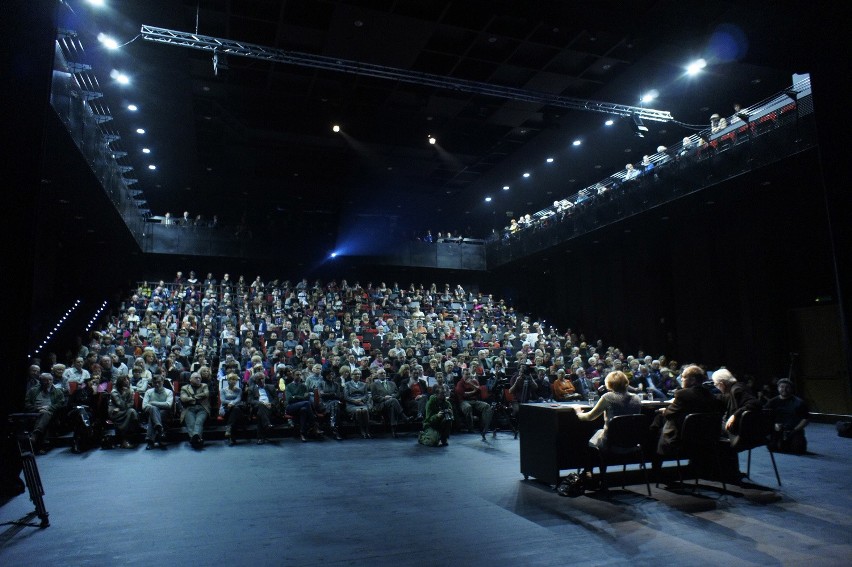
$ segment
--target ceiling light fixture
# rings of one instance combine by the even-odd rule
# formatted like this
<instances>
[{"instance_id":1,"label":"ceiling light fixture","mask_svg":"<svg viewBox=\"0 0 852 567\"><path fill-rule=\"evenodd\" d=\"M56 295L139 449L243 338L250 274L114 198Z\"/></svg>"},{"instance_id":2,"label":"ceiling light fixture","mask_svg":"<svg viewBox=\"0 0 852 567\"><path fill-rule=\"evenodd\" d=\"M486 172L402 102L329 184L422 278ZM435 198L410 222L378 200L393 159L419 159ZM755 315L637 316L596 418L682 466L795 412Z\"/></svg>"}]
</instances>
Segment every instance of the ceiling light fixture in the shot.
<instances>
[{"instance_id":1,"label":"ceiling light fixture","mask_svg":"<svg viewBox=\"0 0 852 567\"><path fill-rule=\"evenodd\" d=\"M88 4L98 7L103 7L105 4L104 0L88 0Z\"/></svg>"},{"instance_id":2,"label":"ceiling light fixture","mask_svg":"<svg viewBox=\"0 0 852 567\"><path fill-rule=\"evenodd\" d=\"M492 201L492 197L489 196L485 198L485 202L490 202Z\"/></svg>"},{"instance_id":3,"label":"ceiling light fixture","mask_svg":"<svg viewBox=\"0 0 852 567\"><path fill-rule=\"evenodd\" d=\"M525 172L524 174L523 172L523 177L525 178L529 178L531 174L529 172Z\"/></svg>"},{"instance_id":4,"label":"ceiling light fixture","mask_svg":"<svg viewBox=\"0 0 852 567\"><path fill-rule=\"evenodd\" d=\"M635 136L640 137L644 137L645 134L648 133L648 128L644 124L640 117L634 113L630 116L632 117L631 128Z\"/></svg>"},{"instance_id":5,"label":"ceiling light fixture","mask_svg":"<svg viewBox=\"0 0 852 567\"><path fill-rule=\"evenodd\" d=\"M572 143L573 146L580 146L582 142L578 139L579 140L574 140Z\"/></svg>"},{"instance_id":6,"label":"ceiling light fixture","mask_svg":"<svg viewBox=\"0 0 852 567\"><path fill-rule=\"evenodd\" d=\"M509 190L510 188L510 186L506 185L504 187L503 185L503 190Z\"/></svg>"},{"instance_id":7,"label":"ceiling light fixture","mask_svg":"<svg viewBox=\"0 0 852 567\"><path fill-rule=\"evenodd\" d=\"M428 138L428 141L430 145L435 145L437 141L436 138L430 135Z\"/></svg>"},{"instance_id":8,"label":"ceiling light fixture","mask_svg":"<svg viewBox=\"0 0 852 567\"><path fill-rule=\"evenodd\" d=\"M701 58L689 64L686 69L688 75L695 75L705 68L707 64L705 59Z\"/></svg>"},{"instance_id":9,"label":"ceiling light fixture","mask_svg":"<svg viewBox=\"0 0 852 567\"><path fill-rule=\"evenodd\" d=\"M654 100L658 97L659 93L656 89L652 89L654 90L649 91L643 95L640 99L642 103L648 103Z\"/></svg>"},{"instance_id":10,"label":"ceiling light fixture","mask_svg":"<svg viewBox=\"0 0 852 567\"><path fill-rule=\"evenodd\" d=\"M608 119L605 123L606 126L611 126L614 124L614 120L612 119Z\"/></svg>"},{"instance_id":11,"label":"ceiling light fixture","mask_svg":"<svg viewBox=\"0 0 852 567\"><path fill-rule=\"evenodd\" d=\"M148 164L148 169L151 170L156 170L156 165L152 164L151 164L149 166Z\"/></svg>"},{"instance_id":12,"label":"ceiling light fixture","mask_svg":"<svg viewBox=\"0 0 852 567\"><path fill-rule=\"evenodd\" d=\"M128 76L120 72L113 70L110 75L114 80L120 84L127 85L131 82Z\"/></svg>"},{"instance_id":13,"label":"ceiling light fixture","mask_svg":"<svg viewBox=\"0 0 852 567\"><path fill-rule=\"evenodd\" d=\"M98 41L107 49L114 50L118 48L119 46L118 42L113 38L102 33L99 33L97 37Z\"/></svg>"},{"instance_id":14,"label":"ceiling light fixture","mask_svg":"<svg viewBox=\"0 0 852 567\"><path fill-rule=\"evenodd\" d=\"M139 134L145 134L145 130L142 128L137 128L136 132Z\"/></svg>"},{"instance_id":15,"label":"ceiling light fixture","mask_svg":"<svg viewBox=\"0 0 852 567\"><path fill-rule=\"evenodd\" d=\"M129 104L127 107L127 109L134 112L138 110L138 109L137 105L133 104Z\"/></svg>"},{"instance_id":16,"label":"ceiling light fixture","mask_svg":"<svg viewBox=\"0 0 852 567\"><path fill-rule=\"evenodd\" d=\"M340 132L340 126L336 124L332 126L332 131L336 133Z\"/></svg>"},{"instance_id":17,"label":"ceiling light fixture","mask_svg":"<svg viewBox=\"0 0 852 567\"><path fill-rule=\"evenodd\" d=\"M550 157L549 156L546 160L547 163L552 163L554 162L554 158Z\"/></svg>"},{"instance_id":18,"label":"ceiling light fixture","mask_svg":"<svg viewBox=\"0 0 852 567\"><path fill-rule=\"evenodd\" d=\"M145 154L150 154L151 150L148 148L143 148L142 151Z\"/></svg>"}]
</instances>

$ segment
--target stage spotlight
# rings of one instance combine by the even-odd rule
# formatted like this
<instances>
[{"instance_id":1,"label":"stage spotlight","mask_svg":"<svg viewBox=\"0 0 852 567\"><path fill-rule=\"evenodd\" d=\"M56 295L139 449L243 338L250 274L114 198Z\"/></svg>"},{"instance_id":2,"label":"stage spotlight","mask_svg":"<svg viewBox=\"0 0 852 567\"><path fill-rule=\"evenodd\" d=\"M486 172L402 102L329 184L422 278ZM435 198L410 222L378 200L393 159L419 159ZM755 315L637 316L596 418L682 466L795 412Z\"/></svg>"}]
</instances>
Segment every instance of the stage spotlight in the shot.
<instances>
[{"instance_id":1,"label":"stage spotlight","mask_svg":"<svg viewBox=\"0 0 852 567\"><path fill-rule=\"evenodd\" d=\"M145 134L145 130L142 128L138 128L136 131L136 133L141 134Z\"/></svg>"},{"instance_id":2,"label":"stage spotlight","mask_svg":"<svg viewBox=\"0 0 852 567\"><path fill-rule=\"evenodd\" d=\"M492 201L492 197L489 196L485 198L485 202L490 203Z\"/></svg>"},{"instance_id":3,"label":"stage spotlight","mask_svg":"<svg viewBox=\"0 0 852 567\"><path fill-rule=\"evenodd\" d=\"M148 164L148 169L151 170L156 170L156 165L150 164L149 166Z\"/></svg>"},{"instance_id":4,"label":"stage spotlight","mask_svg":"<svg viewBox=\"0 0 852 567\"><path fill-rule=\"evenodd\" d=\"M337 133L340 132L341 129L340 126L335 124L332 128L333 132Z\"/></svg>"},{"instance_id":5,"label":"stage spotlight","mask_svg":"<svg viewBox=\"0 0 852 567\"><path fill-rule=\"evenodd\" d=\"M659 93L656 89L649 91L643 95L640 99L642 103L648 103L654 100L658 97Z\"/></svg>"},{"instance_id":6,"label":"stage spotlight","mask_svg":"<svg viewBox=\"0 0 852 567\"><path fill-rule=\"evenodd\" d=\"M688 75L694 75L701 71L702 69L706 67L706 61L702 58L689 64L686 69Z\"/></svg>"},{"instance_id":7,"label":"stage spotlight","mask_svg":"<svg viewBox=\"0 0 852 567\"><path fill-rule=\"evenodd\" d=\"M554 162L554 158L550 157L546 159L547 164L548 163L552 163Z\"/></svg>"},{"instance_id":8,"label":"stage spotlight","mask_svg":"<svg viewBox=\"0 0 852 567\"><path fill-rule=\"evenodd\" d=\"M133 104L129 104L127 107L127 109L134 112L138 110L138 109L137 105Z\"/></svg>"},{"instance_id":9,"label":"stage spotlight","mask_svg":"<svg viewBox=\"0 0 852 567\"><path fill-rule=\"evenodd\" d=\"M638 137L644 137L645 134L648 133L648 129L643 123L641 119L637 114L633 113L631 116L632 120L631 124L631 128L634 134Z\"/></svg>"},{"instance_id":10,"label":"stage spotlight","mask_svg":"<svg viewBox=\"0 0 852 567\"><path fill-rule=\"evenodd\" d=\"M99 33L97 37L98 41L107 49L114 50L118 48L119 46L118 42L113 38L102 33Z\"/></svg>"},{"instance_id":11,"label":"stage spotlight","mask_svg":"<svg viewBox=\"0 0 852 567\"><path fill-rule=\"evenodd\" d=\"M142 151L144 154L148 154L152 151L148 148L143 148Z\"/></svg>"},{"instance_id":12,"label":"stage spotlight","mask_svg":"<svg viewBox=\"0 0 852 567\"><path fill-rule=\"evenodd\" d=\"M431 136L429 136L428 139L429 144L431 145L435 145L437 141L435 137Z\"/></svg>"},{"instance_id":13,"label":"stage spotlight","mask_svg":"<svg viewBox=\"0 0 852 567\"><path fill-rule=\"evenodd\" d=\"M525 178L529 178L531 174L529 172L525 172L524 174L523 172L523 177Z\"/></svg>"},{"instance_id":14,"label":"stage spotlight","mask_svg":"<svg viewBox=\"0 0 852 567\"><path fill-rule=\"evenodd\" d=\"M608 119L605 123L606 126L611 126L614 124L614 120L612 119Z\"/></svg>"},{"instance_id":15,"label":"stage spotlight","mask_svg":"<svg viewBox=\"0 0 852 567\"><path fill-rule=\"evenodd\" d=\"M336 258L337 256L337 252L333 252L330 254L330 258Z\"/></svg>"},{"instance_id":16,"label":"stage spotlight","mask_svg":"<svg viewBox=\"0 0 852 567\"><path fill-rule=\"evenodd\" d=\"M504 191L508 191L510 188L510 186L507 185L503 186L503 188Z\"/></svg>"},{"instance_id":17,"label":"stage spotlight","mask_svg":"<svg viewBox=\"0 0 852 567\"><path fill-rule=\"evenodd\" d=\"M125 85L129 84L130 80L128 76L114 69L110 73L110 77L120 84Z\"/></svg>"},{"instance_id":18,"label":"stage spotlight","mask_svg":"<svg viewBox=\"0 0 852 567\"><path fill-rule=\"evenodd\" d=\"M574 140L572 143L573 146L580 146L582 142L578 139L579 140Z\"/></svg>"}]
</instances>

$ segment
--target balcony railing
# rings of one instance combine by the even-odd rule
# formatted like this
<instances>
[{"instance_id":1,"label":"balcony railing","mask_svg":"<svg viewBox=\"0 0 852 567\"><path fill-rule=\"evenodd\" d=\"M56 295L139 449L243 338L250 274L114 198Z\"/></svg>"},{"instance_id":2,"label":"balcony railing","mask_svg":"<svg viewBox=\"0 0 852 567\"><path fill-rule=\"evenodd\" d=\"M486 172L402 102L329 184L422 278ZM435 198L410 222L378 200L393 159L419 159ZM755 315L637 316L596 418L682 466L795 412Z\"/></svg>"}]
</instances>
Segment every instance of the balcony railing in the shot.
<instances>
[{"instance_id":1,"label":"balcony railing","mask_svg":"<svg viewBox=\"0 0 852 567\"><path fill-rule=\"evenodd\" d=\"M803 75L789 88L726 119L726 124L714 131L709 129L688 137L681 142L649 157L645 164L637 164L632 171L622 170L530 216L529 222L507 227L487 242L487 265L490 269L554 246L735 177L779 161L816 145L813 104L809 75Z\"/></svg>"}]
</instances>

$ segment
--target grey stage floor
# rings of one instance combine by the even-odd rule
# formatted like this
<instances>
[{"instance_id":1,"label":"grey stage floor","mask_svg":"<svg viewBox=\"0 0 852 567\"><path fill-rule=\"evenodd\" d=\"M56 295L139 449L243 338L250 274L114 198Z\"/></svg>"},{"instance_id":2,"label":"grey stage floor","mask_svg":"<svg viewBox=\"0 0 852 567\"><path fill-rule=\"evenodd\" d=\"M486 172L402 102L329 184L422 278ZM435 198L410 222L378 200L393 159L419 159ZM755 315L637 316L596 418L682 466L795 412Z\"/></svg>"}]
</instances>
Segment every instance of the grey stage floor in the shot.
<instances>
[{"instance_id":1,"label":"grey stage floor","mask_svg":"<svg viewBox=\"0 0 852 567\"><path fill-rule=\"evenodd\" d=\"M518 442L504 432L486 444L473 435L455 436L446 449L418 447L414 438L312 442L304 445L290 438L265 446L246 444L231 448L219 440L199 454L182 444L163 451L128 450L94 451L78 457L64 447L38 459L51 526L45 530L8 524L0 525L0 565L7 565L474 565L646 565L663 561L675 565L849 565L852 561L851 440L837 438L832 425L809 426L810 456L777 455L783 486L777 489L766 450L756 451L752 465L753 485L722 494L718 485L703 482L697 497L686 491L652 487L653 498L644 497L644 485L614 491L610 502L601 497L561 498L544 485L521 479ZM23 494L0 506L0 523L23 519L34 507Z\"/></svg>"}]
</instances>

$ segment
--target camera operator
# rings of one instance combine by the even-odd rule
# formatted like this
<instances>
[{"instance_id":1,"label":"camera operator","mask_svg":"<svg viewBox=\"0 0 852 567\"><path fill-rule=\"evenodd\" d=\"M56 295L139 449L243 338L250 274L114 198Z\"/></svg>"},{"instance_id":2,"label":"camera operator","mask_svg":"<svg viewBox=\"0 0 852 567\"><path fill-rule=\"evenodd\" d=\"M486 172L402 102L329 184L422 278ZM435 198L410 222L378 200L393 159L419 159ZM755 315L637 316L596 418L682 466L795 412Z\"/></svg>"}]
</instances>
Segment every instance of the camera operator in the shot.
<instances>
[{"instance_id":1,"label":"camera operator","mask_svg":"<svg viewBox=\"0 0 852 567\"><path fill-rule=\"evenodd\" d=\"M540 372L536 370L530 365L522 363L518 365L518 371L512 378L509 393L513 396L512 411L513 416L517 416L519 409L519 404L524 403L542 401L545 396L550 396L549 386L543 372L544 369Z\"/></svg>"},{"instance_id":2,"label":"camera operator","mask_svg":"<svg viewBox=\"0 0 852 567\"><path fill-rule=\"evenodd\" d=\"M433 393L426 404L424 424L424 431L419 435L418 443L428 446L446 446L451 432L453 420L453 411L450 402L446 399L445 390L441 387L436 387Z\"/></svg>"}]
</instances>

